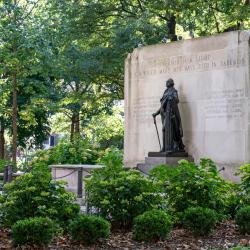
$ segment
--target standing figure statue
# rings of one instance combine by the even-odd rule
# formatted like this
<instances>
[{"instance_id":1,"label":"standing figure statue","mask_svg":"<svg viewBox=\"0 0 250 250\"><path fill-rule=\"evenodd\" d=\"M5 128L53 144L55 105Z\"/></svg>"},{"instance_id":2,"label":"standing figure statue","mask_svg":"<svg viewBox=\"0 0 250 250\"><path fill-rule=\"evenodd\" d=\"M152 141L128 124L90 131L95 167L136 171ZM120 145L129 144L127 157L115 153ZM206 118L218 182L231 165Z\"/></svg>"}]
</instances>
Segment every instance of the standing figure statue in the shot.
<instances>
[{"instance_id":1,"label":"standing figure statue","mask_svg":"<svg viewBox=\"0 0 250 250\"><path fill-rule=\"evenodd\" d=\"M171 78L166 81L166 86L167 88L164 93L161 99L160 98L161 105L158 111L152 114L155 120L156 115L161 115L162 125L163 145L160 152L174 153L172 152L184 152L184 145L182 141L183 133L180 114L179 112L178 105L179 102L177 90L174 87L174 82Z\"/></svg>"}]
</instances>

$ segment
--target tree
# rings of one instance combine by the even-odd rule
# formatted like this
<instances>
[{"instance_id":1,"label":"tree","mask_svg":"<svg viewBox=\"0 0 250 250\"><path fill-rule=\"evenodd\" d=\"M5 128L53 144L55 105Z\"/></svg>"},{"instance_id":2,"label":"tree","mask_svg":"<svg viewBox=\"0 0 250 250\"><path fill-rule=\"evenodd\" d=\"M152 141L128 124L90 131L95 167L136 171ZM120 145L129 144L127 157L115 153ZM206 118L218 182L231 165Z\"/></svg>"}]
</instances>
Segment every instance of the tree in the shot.
<instances>
[{"instance_id":1,"label":"tree","mask_svg":"<svg viewBox=\"0 0 250 250\"><path fill-rule=\"evenodd\" d=\"M51 56L49 43L50 42L44 39L44 24L38 9L42 7L43 1L30 1L26 0L22 1L16 1L6 0L0 5L1 9L0 16L1 19L0 24L0 45L1 60L0 62L1 70L0 74L7 84L12 86L8 96L12 99L12 110L11 114L12 118L12 160L15 165L16 161L16 156L18 140L18 119L23 121L22 117L28 120L27 116L21 116L24 111L21 112L20 107L18 107L18 95L23 89L30 90L30 96L33 96L32 88L28 89L27 85L29 85L30 79L35 76L43 77L45 80L48 76L48 69L46 61L49 61ZM32 116L33 112L26 112L26 115ZM31 122L32 117L29 117Z\"/></svg>"},{"instance_id":2,"label":"tree","mask_svg":"<svg viewBox=\"0 0 250 250\"><path fill-rule=\"evenodd\" d=\"M67 115L71 122L71 138L74 133L79 133L79 128L81 124L86 126L89 119L85 119L86 113L93 114L91 107L97 108L90 103L97 103L96 99L104 96L110 100L123 99L123 88L124 76L123 72L124 64L124 60L129 52L141 45L160 43L165 36L172 41L176 40L178 35L177 27L183 26L184 31L194 32L198 35L206 35L221 31L230 24L229 19L236 21L246 18L245 2L239 0L229 3L225 0L202 1L186 0L170 1L160 0L110 0L95 1L89 0L79 0L74 1L61 2L55 1L51 5L55 12L59 14L60 23L64 23L67 38L60 52L61 54L60 60L63 71L59 78L63 80L63 87L64 93L61 108ZM208 15L203 15L204 11Z\"/></svg>"},{"instance_id":3,"label":"tree","mask_svg":"<svg viewBox=\"0 0 250 250\"><path fill-rule=\"evenodd\" d=\"M110 114L106 112L103 112L97 116L94 116L89 123L86 129L85 128L85 132L90 141L94 144L99 146L100 148L105 149L110 147L113 146L120 149L123 149L124 125L123 126L124 121L123 112L121 107L117 106L115 106Z\"/></svg>"}]
</instances>

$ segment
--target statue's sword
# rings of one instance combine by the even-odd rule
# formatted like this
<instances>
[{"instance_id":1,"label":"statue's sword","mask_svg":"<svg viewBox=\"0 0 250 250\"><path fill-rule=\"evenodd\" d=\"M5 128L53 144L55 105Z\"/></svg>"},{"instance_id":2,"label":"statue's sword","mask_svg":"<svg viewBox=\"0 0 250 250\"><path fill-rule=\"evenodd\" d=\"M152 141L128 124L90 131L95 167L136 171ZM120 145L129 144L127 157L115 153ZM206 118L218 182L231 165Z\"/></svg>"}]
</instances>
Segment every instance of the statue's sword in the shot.
<instances>
[{"instance_id":1,"label":"statue's sword","mask_svg":"<svg viewBox=\"0 0 250 250\"><path fill-rule=\"evenodd\" d=\"M158 138L159 145L160 147L160 151L161 149L161 144L159 134L157 125L156 120L156 119L157 118L153 117L154 118L154 122L157 134Z\"/></svg>"}]
</instances>

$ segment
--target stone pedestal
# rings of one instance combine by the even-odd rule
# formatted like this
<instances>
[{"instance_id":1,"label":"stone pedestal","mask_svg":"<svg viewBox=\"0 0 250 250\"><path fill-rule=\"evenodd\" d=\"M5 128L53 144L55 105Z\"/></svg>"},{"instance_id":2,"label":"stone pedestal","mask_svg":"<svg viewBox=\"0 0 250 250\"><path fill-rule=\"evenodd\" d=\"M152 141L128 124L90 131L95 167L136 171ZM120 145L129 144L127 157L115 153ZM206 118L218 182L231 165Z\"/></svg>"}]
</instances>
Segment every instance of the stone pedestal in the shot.
<instances>
[{"instance_id":1,"label":"stone pedestal","mask_svg":"<svg viewBox=\"0 0 250 250\"><path fill-rule=\"evenodd\" d=\"M147 175L153 168L162 164L169 165L167 166L175 167L177 166L179 161L182 160L194 161L194 159L185 152L168 153L164 152L149 152L148 155L149 156L145 158L145 163L139 163L136 168L143 173Z\"/></svg>"},{"instance_id":2,"label":"stone pedestal","mask_svg":"<svg viewBox=\"0 0 250 250\"><path fill-rule=\"evenodd\" d=\"M183 157L188 157L188 153L184 151L182 152L150 152L148 153L148 157L162 157L160 158L164 157L166 158Z\"/></svg>"}]
</instances>

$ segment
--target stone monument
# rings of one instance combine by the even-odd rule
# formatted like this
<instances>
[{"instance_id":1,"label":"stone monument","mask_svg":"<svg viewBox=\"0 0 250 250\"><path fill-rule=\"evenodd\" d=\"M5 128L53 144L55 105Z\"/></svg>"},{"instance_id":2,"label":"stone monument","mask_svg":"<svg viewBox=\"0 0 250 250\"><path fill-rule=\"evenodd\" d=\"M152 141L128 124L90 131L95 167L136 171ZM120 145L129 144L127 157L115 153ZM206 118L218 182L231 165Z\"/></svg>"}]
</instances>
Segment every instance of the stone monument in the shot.
<instances>
[{"instance_id":1,"label":"stone monument","mask_svg":"<svg viewBox=\"0 0 250 250\"><path fill-rule=\"evenodd\" d=\"M179 94L179 108L183 129L183 141L186 152L193 157L197 163L201 157L208 157L215 161L219 167L226 167L222 173L226 179L234 179L234 173L237 167L244 163L250 162L250 98L249 61L249 31L234 31L211 36L163 44L159 44L135 49L127 58L125 64L125 131L124 162L126 167L135 167L139 163L143 163L149 152L159 152L159 144L151 114L159 109L161 96L164 92L166 79L173 78ZM158 115L156 119L157 127L161 128L161 120ZM159 129L159 137L162 138L162 130Z\"/></svg>"}]
</instances>

